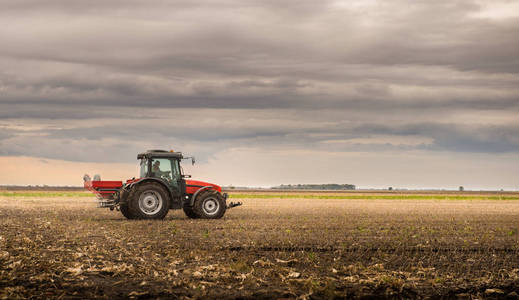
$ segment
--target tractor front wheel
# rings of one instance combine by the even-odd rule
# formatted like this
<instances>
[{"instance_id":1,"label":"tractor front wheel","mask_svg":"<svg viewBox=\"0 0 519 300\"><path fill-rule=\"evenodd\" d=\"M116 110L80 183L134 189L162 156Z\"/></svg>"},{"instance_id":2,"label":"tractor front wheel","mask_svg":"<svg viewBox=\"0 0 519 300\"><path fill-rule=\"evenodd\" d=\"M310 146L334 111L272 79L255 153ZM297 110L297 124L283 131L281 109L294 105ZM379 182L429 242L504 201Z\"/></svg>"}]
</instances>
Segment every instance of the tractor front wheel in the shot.
<instances>
[{"instance_id":1,"label":"tractor front wheel","mask_svg":"<svg viewBox=\"0 0 519 300\"><path fill-rule=\"evenodd\" d=\"M132 194L129 200L129 214L133 216L137 219L163 219L169 211L169 199L167 191L158 183L151 182L149 183L145 183L135 187L136 189Z\"/></svg>"},{"instance_id":2,"label":"tractor front wheel","mask_svg":"<svg viewBox=\"0 0 519 300\"><path fill-rule=\"evenodd\" d=\"M219 192L212 190L207 190L202 192L196 197L193 208L195 213L201 218L210 219L217 219L221 218L225 214L226 208L226 203L225 199Z\"/></svg>"}]
</instances>

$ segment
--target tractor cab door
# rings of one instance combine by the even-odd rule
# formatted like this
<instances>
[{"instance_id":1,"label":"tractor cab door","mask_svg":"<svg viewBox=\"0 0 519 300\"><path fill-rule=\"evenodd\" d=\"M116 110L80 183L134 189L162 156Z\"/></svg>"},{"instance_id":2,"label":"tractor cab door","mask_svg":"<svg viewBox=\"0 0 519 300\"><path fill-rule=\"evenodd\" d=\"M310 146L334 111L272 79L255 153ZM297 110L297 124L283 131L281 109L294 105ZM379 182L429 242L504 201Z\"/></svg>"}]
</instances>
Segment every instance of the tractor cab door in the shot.
<instances>
[{"instance_id":1,"label":"tractor cab door","mask_svg":"<svg viewBox=\"0 0 519 300\"><path fill-rule=\"evenodd\" d=\"M162 179L170 188L173 194L174 200L180 199L181 193L181 184L182 178L180 173L179 164L177 159L163 158L152 158L151 161L151 165L150 176L153 177Z\"/></svg>"}]
</instances>

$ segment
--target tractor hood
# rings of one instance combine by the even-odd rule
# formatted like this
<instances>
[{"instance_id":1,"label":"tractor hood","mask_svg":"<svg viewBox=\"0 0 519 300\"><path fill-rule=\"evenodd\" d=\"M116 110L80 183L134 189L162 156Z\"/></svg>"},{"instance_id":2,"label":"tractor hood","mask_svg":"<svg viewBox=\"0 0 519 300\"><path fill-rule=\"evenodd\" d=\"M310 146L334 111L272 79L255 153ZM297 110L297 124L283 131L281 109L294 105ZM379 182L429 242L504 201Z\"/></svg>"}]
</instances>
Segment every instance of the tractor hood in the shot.
<instances>
[{"instance_id":1,"label":"tractor hood","mask_svg":"<svg viewBox=\"0 0 519 300\"><path fill-rule=\"evenodd\" d=\"M186 180L186 191L187 193L191 193L197 190L202 187L209 186L211 186L220 193L222 191L221 187L215 184L210 183L201 181L193 180Z\"/></svg>"}]
</instances>

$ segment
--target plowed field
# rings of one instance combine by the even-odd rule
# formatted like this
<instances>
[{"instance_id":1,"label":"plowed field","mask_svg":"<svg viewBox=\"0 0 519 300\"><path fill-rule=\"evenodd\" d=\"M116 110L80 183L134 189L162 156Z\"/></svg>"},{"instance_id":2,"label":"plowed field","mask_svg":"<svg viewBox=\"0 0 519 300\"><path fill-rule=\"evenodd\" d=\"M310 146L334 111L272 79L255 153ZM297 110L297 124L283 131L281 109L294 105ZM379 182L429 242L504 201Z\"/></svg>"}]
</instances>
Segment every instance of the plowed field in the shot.
<instances>
[{"instance_id":1,"label":"plowed field","mask_svg":"<svg viewBox=\"0 0 519 300\"><path fill-rule=\"evenodd\" d=\"M171 211L163 221L128 221L119 212L96 208L92 194L73 192L21 192L0 192L0 298L58 298L62 299L103 298L267 298L370 298L473 297L518 298L519 288L519 194L440 194L286 193L231 193L231 201L243 201L243 206L229 210L222 220L190 220L179 210Z\"/></svg>"}]
</instances>

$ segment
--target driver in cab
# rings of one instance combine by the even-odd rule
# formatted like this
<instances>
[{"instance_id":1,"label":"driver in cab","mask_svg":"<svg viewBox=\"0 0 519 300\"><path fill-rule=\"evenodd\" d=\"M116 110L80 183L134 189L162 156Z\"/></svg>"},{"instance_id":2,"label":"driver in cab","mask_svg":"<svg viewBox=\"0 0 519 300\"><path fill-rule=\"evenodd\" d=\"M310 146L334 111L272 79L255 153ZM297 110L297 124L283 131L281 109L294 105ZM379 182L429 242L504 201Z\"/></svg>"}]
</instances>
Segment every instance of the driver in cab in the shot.
<instances>
[{"instance_id":1,"label":"driver in cab","mask_svg":"<svg viewBox=\"0 0 519 300\"><path fill-rule=\"evenodd\" d=\"M156 177L167 177L169 179L168 172L161 171L160 166L160 161L156 161L153 163L152 170L152 171Z\"/></svg>"}]
</instances>

